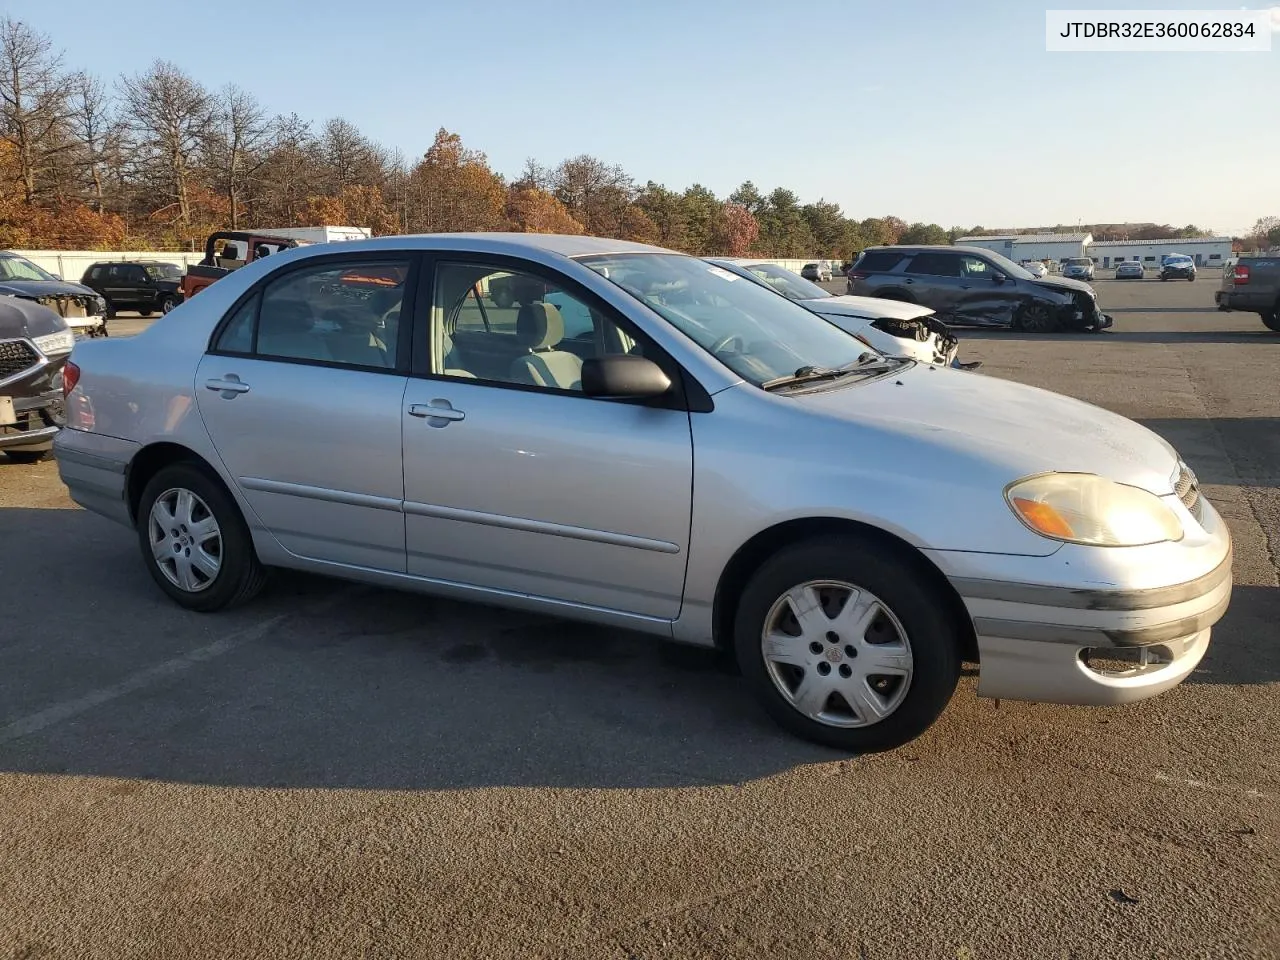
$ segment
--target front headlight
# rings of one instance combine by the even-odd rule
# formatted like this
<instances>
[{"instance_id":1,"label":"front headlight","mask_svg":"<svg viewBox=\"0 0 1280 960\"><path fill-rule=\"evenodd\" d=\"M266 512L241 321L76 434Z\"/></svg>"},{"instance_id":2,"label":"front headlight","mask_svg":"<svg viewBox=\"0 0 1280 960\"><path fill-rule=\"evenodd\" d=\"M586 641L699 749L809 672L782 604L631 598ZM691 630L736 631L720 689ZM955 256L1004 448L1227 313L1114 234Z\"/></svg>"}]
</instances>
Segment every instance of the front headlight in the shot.
<instances>
[{"instance_id":1,"label":"front headlight","mask_svg":"<svg viewBox=\"0 0 1280 960\"><path fill-rule=\"evenodd\" d=\"M1098 546L1136 546L1181 539L1184 531L1177 516L1158 496L1139 488L1122 484L1092 474L1054 473L1028 478L1011 484L1005 491L1006 500L1017 517L1033 532L1051 539Z\"/></svg>"}]
</instances>

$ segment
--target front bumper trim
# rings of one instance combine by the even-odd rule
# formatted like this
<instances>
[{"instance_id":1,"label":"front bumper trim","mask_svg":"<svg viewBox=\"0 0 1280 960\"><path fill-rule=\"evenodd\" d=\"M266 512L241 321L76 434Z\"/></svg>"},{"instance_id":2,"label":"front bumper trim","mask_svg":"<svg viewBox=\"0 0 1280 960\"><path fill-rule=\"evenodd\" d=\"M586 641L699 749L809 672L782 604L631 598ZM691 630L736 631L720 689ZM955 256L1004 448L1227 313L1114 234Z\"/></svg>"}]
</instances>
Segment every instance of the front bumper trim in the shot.
<instances>
[{"instance_id":1,"label":"front bumper trim","mask_svg":"<svg viewBox=\"0 0 1280 960\"><path fill-rule=\"evenodd\" d=\"M1095 647L1099 646L1136 647L1163 643L1197 634L1211 627L1225 614L1230 602L1230 590L1214 606L1199 613L1168 622L1137 628L1108 628L1008 620L980 617L974 620L975 630L979 636L1046 643L1056 643Z\"/></svg>"},{"instance_id":2,"label":"front bumper trim","mask_svg":"<svg viewBox=\"0 0 1280 960\"><path fill-rule=\"evenodd\" d=\"M1215 569L1195 579L1178 584L1151 588L1123 590L1071 588L994 580L953 577L950 581L960 595L966 599L1007 601L1053 607L1092 610L1142 610L1168 606L1188 601L1212 592L1232 577L1232 551L1228 550L1227 555Z\"/></svg>"}]
</instances>

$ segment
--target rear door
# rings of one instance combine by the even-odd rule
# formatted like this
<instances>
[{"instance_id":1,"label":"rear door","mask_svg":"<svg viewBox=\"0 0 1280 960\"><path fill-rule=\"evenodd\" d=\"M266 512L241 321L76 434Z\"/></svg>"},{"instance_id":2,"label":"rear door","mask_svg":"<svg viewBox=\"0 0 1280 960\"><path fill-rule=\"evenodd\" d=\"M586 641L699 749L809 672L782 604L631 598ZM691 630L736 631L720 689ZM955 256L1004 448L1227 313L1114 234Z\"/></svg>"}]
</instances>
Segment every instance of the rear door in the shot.
<instances>
[{"instance_id":1,"label":"rear door","mask_svg":"<svg viewBox=\"0 0 1280 960\"><path fill-rule=\"evenodd\" d=\"M298 262L270 275L233 309L215 336L214 347L202 360L195 380L199 409L221 459L256 514L287 550L302 558L403 573L405 565L401 431L401 405L407 381L409 324L400 325L401 307L412 303L416 281L416 255L383 252L373 255L315 257Z\"/></svg>"},{"instance_id":2,"label":"rear door","mask_svg":"<svg viewBox=\"0 0 1280 960\"><path fill-rule=\"evenodd\" d=\"M923 251L915 255L905 268L902 282L917 303L932 308L946 321L951 321L961 300L959 259L957 255L943 252Z\"/></svg>"}]
</instances>

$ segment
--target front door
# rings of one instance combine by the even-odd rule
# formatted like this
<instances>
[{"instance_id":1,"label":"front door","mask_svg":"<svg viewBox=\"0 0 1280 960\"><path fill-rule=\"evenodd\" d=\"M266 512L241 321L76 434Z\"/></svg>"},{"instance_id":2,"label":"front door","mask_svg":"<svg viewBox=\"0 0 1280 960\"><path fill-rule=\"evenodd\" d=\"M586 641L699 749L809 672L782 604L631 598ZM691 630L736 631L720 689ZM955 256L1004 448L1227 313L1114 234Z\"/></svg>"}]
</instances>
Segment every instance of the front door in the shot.
<instances>
[{"instance_id":1,"label":"front door","mask_svg":"<svg viewBox=\"0 0 1280 960\"><path fill-rule=\"evenodd\" d=\"M215 347L200 363L195 384L199 410L221 459L257 516L288 551L301 557L382 570L405 571L400 409L407 381L407 343L402 343L399 315L402 300L413 295L410 259L384 255L381 259L328 258L276 273L235 311L217 335Z\"/></svg>"},{"instance_id":2,"label":"front door","mask_svg":"<svg viewBox=\"0 0 1280 960\"><path fill-rule=\"evenodd\" d=\"M688 411L669 402L661 405L591 398L581 393L580 374L584 358L618 352L657 354L654 348L609 308L556 274L524 272L519 265L438 263L430 310L431 342L429 376L410 378L403 405L405 504L408 572L419 576L660 619L678 617L684 584L692 500L692 443ZM497 288L517 291L509 305L500 306L487 295L489 277L509 275Z\"/></svg>"},{"instance_id":3,"label":"front door","mask_svg":"<svg viewBox=\"0 0 1280 960\"><path fill-rule=\"evenodd\" d=\"M979 256L966 254L958 256L960 267L959 295L954 308L956 316L963 322L978 324L994 324L1005 325L1011 323L1020 300L1017 280Z\"/></svg>"}]
</instances>

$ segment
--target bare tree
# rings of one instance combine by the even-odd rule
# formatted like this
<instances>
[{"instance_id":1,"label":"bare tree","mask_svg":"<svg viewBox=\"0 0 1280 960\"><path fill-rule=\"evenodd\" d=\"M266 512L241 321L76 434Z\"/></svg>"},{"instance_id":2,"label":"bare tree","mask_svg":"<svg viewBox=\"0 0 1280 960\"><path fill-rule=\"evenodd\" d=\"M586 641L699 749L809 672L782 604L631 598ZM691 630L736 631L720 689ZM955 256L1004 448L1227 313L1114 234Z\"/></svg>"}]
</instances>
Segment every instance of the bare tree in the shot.
<instances>
[{"instance_id":1,"label":"bare tree","mask_svg":"<svg viewBox=\"0 0 1280 960\"><path fill-rule=\"evenodd\" d=\"M320 152L326 169L326 185L331 194L338 195L346 187L361 185L379 185L382 171L377 149L364 137L354 125L342 118L333 118L326 122L319 139Z\"/></svg>"},{"instance_id":2,"label":"bare tree","mask_svg":"<svg viewBox=\"0 0 1280 960\"><path fill-rule=\"evenodd\" d=\"M73 145L63 128L68 118L69 78L62 73L62 56L54 52L48 36L34 31L21 21L5 17L0 24L0 136L15 148L24 198L28 204L35 201L41 186L41 177L57 154L70 150Z\"/></svg>"},{"instance_id":3,"label":"bare tree","mask_svg":"<svg viewBox=\"0 0 1280 960\"><path fill-rule=\"evenodd\" d=\"M219 97L205 146L210 167L215 171L219 187L228 198L231 229L238 229L245 195L268 158L269 127L259 103L253 95L232 84L224 88Z\"/></svg>"},{"instance_id":4,"label":"bare tree","mask_svg":"<svg viewBox=\"0 0 1280 960\"><path fill-rule=\"evenodd\" d=\"M259 207L268 219L280 221L277 226L293 226L306 206L306 198L318 189L321 162L319 156L319 148L309 124L295 114L275 117L270 126L268 154L260 174Z\"/></svg>"},{"instance_id":5,"label":"bare tree","mask_svg":"<svg viewBox=\"0 0 1280 960\"><path fill-rule=\"evenodd\" d=\"M199 148L207 139L213 116L212 101L206 90L171 62L157 60L146 74L121 79L122 114L132 139L140 174L177 206L178 220L185 225L191 221L190 191L193 184L193 171Z\"/></svg>"},{"instance_id":6,"label":"bare tree","mask_svg":"<svg viewBox=\"0 0 1280 960\"><path fill-rule=\"evenodd\" d=\"M119 154L120 130L114 121L110 97L99 79L86 73L73 77L69 111L70 129L80 151L80 165L96 212L103 213L106 201L106 169L111 159Z\"/></svg>"}]
</instances>

